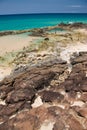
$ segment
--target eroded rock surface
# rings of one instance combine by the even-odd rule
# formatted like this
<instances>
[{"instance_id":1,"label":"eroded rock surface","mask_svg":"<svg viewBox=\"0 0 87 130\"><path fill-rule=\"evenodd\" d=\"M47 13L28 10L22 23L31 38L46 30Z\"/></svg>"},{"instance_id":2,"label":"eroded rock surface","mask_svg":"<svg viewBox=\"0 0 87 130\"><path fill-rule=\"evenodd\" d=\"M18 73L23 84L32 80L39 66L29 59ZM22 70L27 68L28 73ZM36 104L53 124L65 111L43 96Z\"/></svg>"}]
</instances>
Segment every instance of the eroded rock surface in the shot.
<instances>
[{"instance_id":1,"label":"eroded rock surface","mask_svg":"<svg viewBox=\"0 0 87 130\"><path fill-rule=\"evenodd\" d=\"M71 58L72 70L70 74L67 69L67 64L66 62L62 62L58 63L52 62L51 64L43 65L31 68L27 68L26 70L17 73L17 72L6 78L1 82L0 83L0 97L2 102L0 104L0 130L46 130L44 129L51 130L87 130L87 53L85 52L86 53L81 53L72 59ZM41 105L34 108L32 104L34 103L34 102L39 96L40 102L42 101Z\"/></svg>"}]
</instances>

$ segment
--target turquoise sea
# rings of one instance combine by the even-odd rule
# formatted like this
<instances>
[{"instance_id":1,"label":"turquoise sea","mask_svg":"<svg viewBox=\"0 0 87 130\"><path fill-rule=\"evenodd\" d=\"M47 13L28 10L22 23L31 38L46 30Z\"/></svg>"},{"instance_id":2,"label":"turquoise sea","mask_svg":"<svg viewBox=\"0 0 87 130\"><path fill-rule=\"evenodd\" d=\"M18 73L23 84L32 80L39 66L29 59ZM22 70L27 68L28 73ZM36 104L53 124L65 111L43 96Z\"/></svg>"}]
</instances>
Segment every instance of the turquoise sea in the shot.
<instances>
[{"instance_id":1,"label":"turquoise sea","mask_svg":"<svg viewBox=\"0 0 87 130\"><path fill-rule=\"evenodd\" d=\"M76 14L70 13L72 14L68 13L70 14L63 13L65 14L27 14L11 15L0 15L0 31L15 30L22 30L26 29L37 28L51 26L56 25L62 22L66 23L73 22L80 22L87 23L87 14L78 14L74 13Z\"/></svg>"}]
</instances>

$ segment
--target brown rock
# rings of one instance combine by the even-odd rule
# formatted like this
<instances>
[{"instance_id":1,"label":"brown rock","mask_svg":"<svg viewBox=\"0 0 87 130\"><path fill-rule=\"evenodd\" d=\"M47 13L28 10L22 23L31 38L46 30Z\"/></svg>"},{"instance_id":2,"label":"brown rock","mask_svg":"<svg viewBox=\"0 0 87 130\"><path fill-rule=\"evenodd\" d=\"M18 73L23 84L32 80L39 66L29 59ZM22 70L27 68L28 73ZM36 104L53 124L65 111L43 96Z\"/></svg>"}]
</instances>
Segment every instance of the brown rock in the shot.
<instances>
[{"instance_id":1,"label":"brown rock","mask_svg":"<svg viewBox=\"0 0 87 130\"><path fill-rule=\"evenodd\" d=\"M15 103L16 103L20 101L28 101L33 100L31 99L35 96L35 92L33 88L29 88L31 89L21 89L13 91L10 93L8 95L6 99L7 104L8 103L12 103L10 104Z\"/></svg>"},{"instance_id":2,"label":"brown rock","mask_svg":"<svg viewBox=\"0 0 87 130\"><path fill-rule=\"evenodd\" d=\"M55 81L57 82L59 81L59 77L63 76L67 67L66 63L64 62L58 63L53 61L49 63L39 66L31 68L27 68L26 70L16 73L13 74L7 78L6 78L1 82L0 83L0 97L5 100L6 104L7 105L0 105L0 130L39 130L44 123L45 121L54 123L53 130L86 130L87 128L87 104L86 106L87 98L87 79L86 75L87 71L87 65L86 60L87 54L81 54L74 59L72 60L76 63L72 65L72 69L71 73L66 76L67 79L63 82L59 84L55 85ZM32 108L31 105L33 102L35 98L35 96L41 96L44 104L36 108ZM52 80L54 82L52 86L50 85ZM81 104L79 106L79 103L83 103ZM85 58L85 60L82 59Z\"/></svg>"},{"instance_id":3,"label":"brown rock","mask_svg":"<svg viewBox=\"0 0 87 130\"><path fill-rule=\"evenodd\" d=\"M87 118L87 107L83 108L81 108L78 112L81 116Z\"/></svg>"},{"instance_id":4,"label":"brown rock","mask_svg":"<svg viewBox=\"0 0 87 130\"><path fill-rule=\"evenodd\" d=\"M75 59L71 61L72 65L73 65L87 61L87 54L85 55L81 55L76 58Z\"/></svg>"},{"instance_id":5,"label":"brown rock","mask_svg":"<svg viewBox=\"0 0 87 130\"><path fill-rule=\"evenodd\" d=\"M1 107L0 112L0 116L10 116L16 113L17 111L22 109L24 107L22 107L24 103L25 102L21 102L14 104L10 105L6 106L8 105L3 106L5 105L0 105L0 109Z\"/></svg>"},{"instance_id":6,"label":"brown rock","mask_svg":"<svg viewBox=\"0 0 87 130\"><path fill-rule=\"evenodd\" d=\"M0 88L0 95L1 99L5 99L7 94L8 93L13 90L13 87L9 85L2 85Z\"/></svg>"},{"instance_id":7,"label":"brown rock","mask_svg":"<svg viewBox=\"0 0 87 130\"><path fill-rule=\"evenodd\" d=\"M82 93L82 94L80 99L85 102L87 102L87 92L86 92Z\"/></svg>"},{"instance_id":8,"label":"brown rock","mask_svg":"<svg viewBox=\"0 0 87 130\"><path fill-rule=\"evenodd\" d=\"M83 92L87 92L87 78L84 79L86 80L83 80L82 84L81 82L81 87L80 87Z\"/></svg>"},{"instance_id":9,"label":"brown rock","mask_svg":"<svg viewBox=\"0 0 87 130\"><path fill-rule=\"evenodd\" d=\"M29 111L30 110L23 111L19 113L13 118L4 123L0 125L0 130L7 130L5 129L11 130L9 129L14 130L36 130L40 129L40 128L42 124L45 120L53 119L53 115L52 117L50 113L49 115L49 112L47 108L43 107L39 107L39 108L32 109Z\"/></svg>"},{"instance_id":10,"label":"brown rock","mask_svg":"<svg viewBox=\"0 0 87 130\"><path fill-rule=\"evenodd\" d=\"M48 41L49 41L49 38L47 37L43 40Z\"/></svg>"},{"instance_id":11,"label":"brown rock","mask_svg":"<svg viewBox=\"0 0 87 130\"><path fill-rule=\"evenodd\" d=\"M66 123L67 121L66 127L70 130L84 130L84 129L78 120L76 120L71 114L67 119Z\"/></svg>"},{"instance_id":12,"label":"brown rock","mask_svg":"<svg viewBox=\"0 0 87 130\"><path fill-rule=\"evenodd\" d=\"M49 107L48 110L49 114L53 115L54 117L58 115L58 116L62 116L60 115L64 112L63 109L57 106L51 106L53 107Z\"/></svg>"},{"instance_id":13,"label":"brown rock","mask_svg":"<svg viewBox=\"0 0 87 130\"><path fill-rule=\"evenodd\" d=\"M30 114L28 112L24 113L26 112L22 113L21 113L18 115L17 116L14 120L14 118L10 120L7 120L9 121L0 125L0 130L7 130L5 129L10 130L34 130L34 129L38 130L37 127L38 123L37 125L38 119L38 118L32 115L28 115Z\"/></svg>"},{"instance_id":14,"label":"brown rock","mask_svg":"<svg viewBox=\"0 0 87 130\"><path fill-rule=\"evenodd\" d=\"M68 92L72 90L74 85L73 84L73 80L65 80L67 81L62 84L65 86L65 90Z\"/></svg>"},{"instance_id":15,"label":"brown rock","mask_svg":"<svg viewBox=\"0 0 87 130\"><path fill-rule=\"evenodd\" d=\"M43 91L41 94L42 101L47 102L51 102L55 101L60 102L63 100L64 96L61 94L57 92L49 91Z\"/></svg>"},{"instance_id":16,"label":"brown rock","mask_svg":"<svg viewBox=\"0 0 87 130\"><path fill-rule=\"evenodd\" d=\"M16 80L14 84L14 86L16 89L23 88L31 88L32 87L36 89L41 89L45 86L43 85L48 85L51 79L55 76L54 72L47 70L47 71L43 69L41 70L37 69L39 70L35 69L37 70L32 69L34 70L30 71L30 73L27 73L23 74L17 79ZM27 80L24 80L25 79Z\"/></svg>"},{"instance_id":17,"label":"brown rock","mask_svg":"<svg viewBox=\"0 0 87 130\"><path fill-rule=\"evenodd\" d=\"M53 130L64 130L65 128L65 126L63 122L61 121L63 120L58 120L54 125L54 126Z\"/></svg>"}]
</instances>

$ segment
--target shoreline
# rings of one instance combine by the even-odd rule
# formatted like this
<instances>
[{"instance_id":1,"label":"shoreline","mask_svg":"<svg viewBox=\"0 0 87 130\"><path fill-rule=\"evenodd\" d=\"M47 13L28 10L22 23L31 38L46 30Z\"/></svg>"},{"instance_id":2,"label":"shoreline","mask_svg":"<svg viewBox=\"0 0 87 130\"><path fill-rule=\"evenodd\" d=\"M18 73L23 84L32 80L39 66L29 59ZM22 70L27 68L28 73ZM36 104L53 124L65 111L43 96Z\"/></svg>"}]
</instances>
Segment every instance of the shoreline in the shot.
<instances>
[{"instance_id":1,"label":"shoreline","mask_svg":"<svg viewBox=\"0 0 87 130\"><path fill-rule=\"evenodd\" d=\"M54 56L55 55L60 58L58 59L62 59L68 62L69 62L70 56L75 52L77 52L86 51L87 45L86 46L86 41L84 40L87 35L87 28L83 28L87 26L87 24L78 23L68 24L61 23L60 25L44 28L32 29L32 35L24 35L27 33L21 34L18 33L23 33L23 30L17 32L15 31L14 31L11 33L15 32L15 35L5 35L0 37L0 66L1 64L0 71L0 76L3 77L2 80L5 76L4 69L5 66L9 71L6 72L6 76L10 74L10 71L14 69L16 65L16 67L22 65L22 64L26 66L28 64L32 66L32 65L39 64L41 61L42 63L44 62ZM60 28L68 31L59 31L55 33L55 31L52 33L46 31L48 31L57 29ZM41 37L43 39L38 45L38 43ZM22 56L27 54L29 56L25 57L24 56ZM26 33L26 31L28 32L31 30L24 30ZM78 37L80 38L78 42L77 36ZM37 44L33 42L37 41L38 40ZM29 59L30 58L29 62L27 59ZM48 39L45 40L45 37L46 38ZM51 49L53 49L53 53L52 51ZM54 44L57 43L58 45ZM61 56L58 56L56 55L60 55ZM38 56L39 54L40 56L40 57ZM9 69L10 67L11 69L11 70ZM13 64L15 65L10 65ZM75 44L76 42L76 46ZM24 51L23 49L24 47ZM29 49L31 48L31 50ZM71 39L68 39L69 38ZM51 43L52 42L54 43ZM48 45L45 45L46 44ZM29 47L30 45L30 48ZM58 51L60 52L57 52ZM19 56L16 56L17 55ZM4 63L1 63L2 62ZM12 62L14 63L11 63Z\"/></svg>"},{"instance_id":2,"label":"shoreline","mask_svg":"<svg viewBox=\"0 0 87 130\"><path fill-rule=\"evenodd\" d=\"M87 30L87 23L78 22L66 23L60 22L62 23L57 24L53 26L42 27L38 28L29 29L19 30L12 30L0 31L0 38L2 36L9 35L13 35L25 33L30 32L37 32L37 34L39 30L49 31L50 30L58 28L61 29L59 28L67 30L73 29L73 27L78 28L82 29L80 28L86 28Z\"/></svg>"},{"instance_id":3,"label":"shoreline","mask_svg":"<svg viewBox=\"0 0 87 130\"><path fill-rule=\"evenodd\" d=\"M27 46L29 47L34 41L38 39L38 38L31 36L14 35L7 35L9 36L0 37L0 81L4 79L5 77L9 76L12 70L14 70L15 67L13 67L15 66L10 64L10 63L14 58L17 53L23 50L23 48L27 47Z\"/></svg>"},{"instance_id":4,"label":"shoreline","mask_svg":"<svg viewBox=\"0 0 87 130\"><path fill-rule=\"evenodd\" d=\"M8 54L8 52L12 52L17 51L23 49L23 47L29 46L34 40L39 39L37 38L32 36L28 36L16 35L10 35L8 36L0 37L0 55L4 55L7 51Z\"/></svg>"},{"instance_id":5,"label":"shoreline","mask_svg":"<svg viewBox=\"0 0 87 130\"><path fill-rule=\"evenodd\" d=\"M73 130L77 130L79 129L83 130L87 129L87 29L84 29L83 24L81 28L78 28L80 24L76 24L71 26L71 24L67 26L61 23L60 27L69 31L57 32L53 31L52 33L45 31L42 29L33 30L32 36L14 35L0 37L0 40L3 41L3 44L0 44L0 46L4 46L2 55L8 50L5 56L1 56L0 62L4 63L0 67L0 109L1 107L0 116L0 130L13 129L19 129L23 128L23 130L27 129L31 130L35 129L39 130L50 129L61 129L61 130L69 128ZM54 27L48 29L54 29ZM12 51L14 48L14 52Z\"/></svg>"}]
</instances>

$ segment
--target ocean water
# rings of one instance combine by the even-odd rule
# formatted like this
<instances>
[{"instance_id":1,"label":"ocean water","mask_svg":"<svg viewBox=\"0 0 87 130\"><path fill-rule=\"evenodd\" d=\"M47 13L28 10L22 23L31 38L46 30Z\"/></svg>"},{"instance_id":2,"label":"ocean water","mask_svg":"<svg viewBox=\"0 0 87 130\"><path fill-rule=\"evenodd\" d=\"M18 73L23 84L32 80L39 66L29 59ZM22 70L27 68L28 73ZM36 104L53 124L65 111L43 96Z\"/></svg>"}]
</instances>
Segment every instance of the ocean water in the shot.
<instances>
[{"instance_id":1,"label":"ocean water","mask_svg":"<svg viewBox=\"0 0 87 130\"><path fill-rule=\"evenodd\" d=\"M23 30L27 29L38 28L50 26L56 25L62 22L66 23L73 22L80 22L87 23L87 14L75 14L71 13L73 14L29 14L13 15L0 15L0 31L15 30Z\"/></svg>"}]
</instances>

